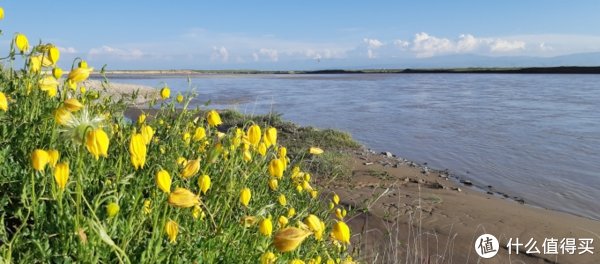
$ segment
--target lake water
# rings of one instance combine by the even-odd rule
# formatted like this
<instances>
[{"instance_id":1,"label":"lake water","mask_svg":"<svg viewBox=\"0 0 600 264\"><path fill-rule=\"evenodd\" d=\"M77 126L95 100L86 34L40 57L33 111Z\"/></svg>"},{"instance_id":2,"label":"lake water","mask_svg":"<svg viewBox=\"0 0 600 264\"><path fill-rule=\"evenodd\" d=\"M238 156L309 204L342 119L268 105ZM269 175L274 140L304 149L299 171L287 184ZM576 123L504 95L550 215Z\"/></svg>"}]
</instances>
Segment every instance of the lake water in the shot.
<instances>
[{"instance_id":1,"label":"lake water","mask_svg":"<svg viewBox=\"0 0 600 264\"><path fill-rule=\"evenodd\" d=\"M113 82L134 83L158 87L165 81L172 89L172 94L193 89L199 94L198 105L210 100L214 108L234 108L244 113L267 113L271 111L282 113L284 118L300 124L324 128L334 128L350 132L356 140L378 151L389 151L407 159L422 163L426 161L431 168L445 169L484 188L489 184L496 190L512 196L522 197L526 203L563 211L600 220L600 75L543 75L489 74L349 74L345 75L253 75L192 77L190 86L186 78L152 77L112 78Z\"/></svg>"}]
</instances>

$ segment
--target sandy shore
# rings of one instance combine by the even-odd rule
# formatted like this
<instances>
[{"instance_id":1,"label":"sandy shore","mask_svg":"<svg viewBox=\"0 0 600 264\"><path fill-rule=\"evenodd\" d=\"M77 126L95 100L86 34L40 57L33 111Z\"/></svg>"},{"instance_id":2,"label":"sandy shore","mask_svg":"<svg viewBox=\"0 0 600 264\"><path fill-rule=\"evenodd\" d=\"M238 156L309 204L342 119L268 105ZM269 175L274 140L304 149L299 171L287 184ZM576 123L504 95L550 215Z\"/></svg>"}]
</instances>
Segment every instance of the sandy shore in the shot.
<instances>
[{"instance_id":1,"label":"sandy shore","mask_svg":"<svg viewBox=\"0 0 600 264\"><path fill-rule=\"evenodd\" d=\"M591 263L600 263L600 221L593 220L559 212L534 207L496 195L482 192L451 180L445 172L428 170L411 162L364 150L354 152L352 162L352 176L346 181L336 181L325 185L332 191L338 193L346 207L356 209L349 219L354 233L353 239L366 263ZM555 237L559 242L563 238L593 238L593 254L564 254L558 249L559 254L544 254L544 241ZM480 258L475 250L475 244L478 237L484 233L493 234L499 241L500 247L497 255L489 259ZM522 245L517 256L513 248L512 254L508 253L507 244L511 237L513 242L518 238ZM537 241L536 246L541 253L526 254L525 246L530 240Z\"/></svg>"},{"instance_id":2,"label":"sandy shore","mask_svg":"<svg viewBox=\"0 0 600 264\"><path fill-rule=\"evenodd\" d=\"M81 85L85 87L90 91L102 91L107 96L111 96L117 100L122 98L126 100L130 105L135 106L142 106L153 99L158 98L159 94L159 90L155 88L148 86L134 84L130 84L110 82L104 85L100 80L85 80ZM138 96L135 100L131 100L131 94L137 91L138 92Z\"/></svg>"}]
</instances>

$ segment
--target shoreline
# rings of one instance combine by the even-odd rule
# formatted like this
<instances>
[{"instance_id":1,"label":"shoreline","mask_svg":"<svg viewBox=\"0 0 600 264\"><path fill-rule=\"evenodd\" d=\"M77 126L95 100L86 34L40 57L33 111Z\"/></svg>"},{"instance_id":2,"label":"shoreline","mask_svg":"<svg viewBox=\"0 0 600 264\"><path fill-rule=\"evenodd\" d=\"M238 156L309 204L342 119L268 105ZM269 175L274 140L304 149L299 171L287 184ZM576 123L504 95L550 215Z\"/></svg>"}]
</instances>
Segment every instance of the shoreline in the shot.
<instances>
[{"instance_id":1,"label":"shoreline","mask_svg":"<svg viewBox=\"0 0 600 264\"><path fill-rule=\"evenodd\" d=\"M433 263L439 262L478 263L482 261L473 249L477 237L484 233L495 235L500 242L499 255L483 263L506 263L510 261L562 263L593 263L597 255L554 255L514 253L509 254L506 246L510 238L514 239L518 238L525 243L531 238L536 240L541 251L541 244L546 238L567 237L600 239L600 221L564 212L524 204L509 198L503 198L485 193L452 179L447 172L429 169L424 172L423 167L412 162L364 149L353 154L352 165L352 176L348 183L336 183L330 190L339 194L346 206L358 209L358 213L352 215L351 227L355 230L370 230L364 234L357 235L356 241L371 241L360 244L361 250L367 252L366 256L373 256L381 252L395 251L403 257L399 259L424 258L412 253L406 243L425 242L419 252L433 252L426 257ZM399 236L399 246L402 250L390 248L390 236L395 234Z\"/></svg>"}]
</instances>

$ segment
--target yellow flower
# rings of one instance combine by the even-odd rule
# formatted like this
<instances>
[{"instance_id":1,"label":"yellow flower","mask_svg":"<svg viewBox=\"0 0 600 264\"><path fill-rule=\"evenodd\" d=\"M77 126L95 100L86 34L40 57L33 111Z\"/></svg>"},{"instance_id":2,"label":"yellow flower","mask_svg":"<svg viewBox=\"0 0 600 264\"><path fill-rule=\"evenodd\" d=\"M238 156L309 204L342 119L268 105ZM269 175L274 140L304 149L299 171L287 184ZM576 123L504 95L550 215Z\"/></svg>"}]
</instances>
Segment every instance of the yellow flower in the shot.
<instances>
[{"instance_id":1,"label":"yellow flower","mask_svg":"<svg viewBox=\"0 0 600 264\"><path fill-rule=\"evenodd\" d=\"M315 147L310 147L309 152L311 154L315 155L319 155L323 153L324 152L321 148Z\"/></svg>"},{"instance_id":2,"label":"yellow flower","mask_svg":"<svg viewBox=\"0 0 600 264\"><path fill-rule=\"evenodd\" d=\"M37 149L32 152L31 158L32 160L32 166L35 170L40 171L44 170L45 166L49 163L50 159L49 155L45 150L39 149Z\"/></svg>"},{"instance_id":3,"label":"yellow flower","mask_svg":"<svg viewBox=\"0 0 600 264\"><path fill-rule=\"evenodd\" d=\"M70 99L66 99L63 104L66 109L71 112L76 112L83 108L83 104L82 104L75 98L68 98Z\"/></svg>"},{"instance_id":4,"label":"yellow flower","mask_svg":"<svg viewBox=\"0 0 600 264\"><path fill-rule=\"evenodd\" d=\"M276 258L275 254L269 251L268 251L264 253L263 254L260 259L260 264L274 264L276 259Z\"/></svg>"},{"instance_id":5,"label":"yellow flower","mask_svg":"<svg viewBox=\"0 0 600 264\"><path fill-rule=\"evenodd\" d=\"M4 112L8 111L8 101L6 95L2 92L0 92L0 110L3 110Z\"/></svg>"},{"instance_id":6,"label":"yellow flower","mask_svg":"<svg viewBox=\"0 0 600 264\"><path fill-rule=\"evenodd\" d=\"M5 13L4 15L4 10L1 6L0 9L0 20L4 19Z\"/></svg>"},{"instance_id":7,"label":"yellow flower","mask_svg":"<svg viewBox=\"0 0 600 264\"><path fill-rule=\"evenodd\" d=\"M24 34L18 33L17 33L15 37L14 42L17 48L22 53L23 53L29 49L29 43L27 38Z\"/></svg>"},{"instance_id":8,"label":"yellow flower","mask_svg":"<svg viewBox=\"0 0 600 264\"><path fill-rule=\"evenodd\" d=\"M129 146L129 150L131 162L136 170L144 167L146 160L147 149L145 144L144 137L139 133L135 133L131 138Z\"/></svg>"},{"instance_id":9,"label":"yellow flower","mask_svg":"<svg viewBox=\"0 0 600 264\"><path fill-rule=\"evenodd\" d=\"M343 219L346 215L346 210L344 209L337 208L335 213L336 217L340 220L344 220Z\"/></svg>"},{"instance_id":10,"label":"yellow flower","mask_svg":"<svg viewBox=\"0 0 600 264\"><path fill-rule=\"evenodd\" d=\"M285 195L284 194L280 194L278 198L278 201L281 206L286 206L287 204L287 200Z\"/></svg>"},{"instance_id":11,"label":"yellow flower","mask_svg":"<svg viewBox=\"0 0 600 264\"><path fill-rule=\"evenodd\" d=\"M264 235L267 236L271 236L272 232L272 222L270 216L269 218L265 218L259 222L259 232Z\"/></svg>"},{"instance_id":12,"label":"yellow flower","mask_svg":"<svg viewBox=\"0 0 600 264\"><path fill-rule=\"evenodd\" d=\"M81 60L78 64L79 69L80 68L87 69L88 67L88 65L86 61L85 60Z\"/></svg>"},{"instance_id":13,"label":"yellow flower","mask_svg":"<svg viewBox=\"0 0 600 264\"><path fill-rule=\"evenodd\" d=\"M203 175L199 177L198 181L198 185L202 193L204 194L208 191L211 186L211 178L208 176L210 175Z\"/></svg>"},{"instance_id":14,"label":"yellow flower","mask_svg":"<svg viewBox=\"0 0 600 264\"><path fill-rule=\"evenodd\" d=\"M272 177L276 177L280 179L283 177L284 166L283 165L280 159L274 159L270 161L268 169L269 173Z\"/></svg>"},{"instance_id":15,"label":"yellow flower","mask_svg":"<svg viewBox=\"0 0 600 264\"><path fill-rule=\"evenodd\" d=\"M90 74L93 70L93 68L84 68L80 67L71 71L68 76L68 80L74 82L74 83L78 83L84 81L88 78Z\"/></svg>"},{"instance_id":16,"label":"yellow flower","mask_svg":"<svg viewBox=\"0 0 600 264\"><path fill-rule=\"evenodd\" d=\"M60 57L60 53L59 49L55 46L51 46L48 50L47 55L48 58L52 63L54 65L57 63Z\"/></svg>"},{"instance_id":17,"label":"yellow flower","mask_svg":"<svg viewBox=\"0 0 600 264\"><path fill-rule=\"evenodd\" d=\"M160 91L161 98L164 100L169 98L170 96L170 89L169 87L165 85Z\"/></svg>"},{"instance_id":18,"label":"yellow flower","mask_svg":"<svg viewBox=\"0 0 600 264\"><path fill-rule=\"evenodd\" d=\"M275 235L273 244L278 251L282 252L288 252L294 250L312 233L306 230L294 227L288 227L278 231Z\"/></svg>"},{"instance_id":19,"label":"yellow flower","mask_svg":"<svg viewBox=\"0 0 600 264\"><path fill-rule=\"evenodd\" d=\"M203 127L199 127L197 128L196 129L193 138L194 141L196 142L201 140L205 138L206 136L206 132L204 128Z\"/></svg>"},{"instance_id":20,"label":"yellow flower","mask_svg":"<svg viewBox=\"0 0 600 264\"><path fill-rule=\"evenodd\" d=\"M160 189L164 192L166 193L170 193L171 185L171 178L169 174L166 170L161 170L156 173L156 183L159 188Z\"/></svg>"},{"instance_id":21,"label":"yellow flower","mask_svg":"<svg viewBox=\"0 0 600 264\"><path fill-rule=\"evenodd\" d=\"M182 138L185 143L188 144L190 143L191 136L189 132L188 134L187 132L183 134Z\"/></svg>"},{"instance_id":22,"label":"yellow flower","mask_svg":"<svg viewBox=\"0 0 600 264\"><path fill-rule=\"evenodd\" d=\"M312 259L310 259L308 263L311 264L321 264L322 260L321 256L318 256Z\"/></svg>"},{"instance_id":23,"label":"yellow flower","mask_svg":"<svg viewBox=\"0 0 600 264\"><path fill-rule=\"evenodd\" d=\"M58 151L56 150L49 150L47 151L49 158L49 163L50 167L54 168L56 165L60 157L60 155Z\"/></svg>"},{"instance_id":24,"label":"yellow flower","mask_svg":"<svg viewBox=\"0 0 600 264\"><path fill-rule=\"evenodd\" d=\"M147 146L150 143L155 132L154 131L152 127L148 125L142 125L140 129L141 134L144 140L144 142Z\"/></svg>"},{"instance_id":25,"label":"yellow flower","mask_svg":"<svg viewBox=\"0 0 600 264\"><path fill-rule=\"evenodd\" d=\"M171 193L168 198L168 203L175 207L186 208L192 207L200 204L200 200L199 197L187 189L183 188L176 188L175 191L171 192Z\"/></svg>"},{"instance_id":26,"label":"yellow flower","mask_svg":"<svg viewBox=\"0 0 600 264\"><path fill-rule=\"evenodd\" d=\"M113 202L112 202L107 205L106 210L108 217L111 218L117 215L120 209L119 205L117 203Z\"/></svg>"},{"instance_id":27,"label":"yellow flower","mask_svg":"<svg viewBox=\"0 0 600 264\"><path fill-rule=\"evenodd\" d=\"M248 188L243 188L240 193L240 197L239 198L240 202L243 206L248 207L249 203L251 199L251 190Z\"/></svg>"},{"instance_id":28,"label":"yellow flower","mask_svg":"<svg viewBox=\"0 0 600 264\"><path fill-rule=\"evenodd\" d=\"M284 228L289 222L288 218L282 215L283 216L279 216L278 221L279 226L280 228Z\"/></svg>"},{"instance_id":29,"label":"yellow flower","mask_svg":"<svg viewBox=\"0 0 600 264\"><path fill-rule=\"evenodd\" d=\"M278 150L278 157L281 159L285 159L287 156L287 148L282 146Z\"/></svg>"},{"instance_id":30,"label":"yellow flower","mask_svg":"<svg viewBox=\"0 0 600 264\"><path fill-rule=\"evenodd\" d=\"M315 199L318 195L318 191L317 190L313 190L309 192L309 193L311 197L311 198Z\"/></svg>"},{"instance_id":31,"label":"yellow flower","mask_svg":"<svg viewBox=\"0 0 600 264\"><path fill-rule=\"evenodd\" d=\"M179 94L176 96L176 100L178 103L182 103L184 99L183 95Z\"/></svg>"},{"instance_id":32,"label":"yellow flower","mask_svg":"<svg viewBox=\"0 0 600 264\"><path fill-rule=\"evenodd\" d=\"M334 193L333 197L332 198L333 203L336 205L338 205L340 201L340 199L338 195Z\"/></svg>"},{"instance_id":33,"label":"yellow flower","mask_svg":"<svg viewBox=\"0 0 600 264\"><path fill-rule=\"evenodd\" d=\"M170 243L174 243L176 240L178 233L178 229L179 229L178 225L175 221L171 220L169 220L165 225L164 229L166 234L167 234Z\"/></svg>"},{"instance_id":34,"label":"yellow flower","mask_svg":"<svg viewBox=\"0 0 600 264\"><path fill-rule=\"evenodd\" d=\"M271 178L268 183L269 188L273 191L276 191L278 188L278 180L274 178Z\"/></svg>"},{"instance_id":35,"label":"yellow flower","mask_svg":"<svg viewBox=\"0 0 600 264\"><path fill-rule=\"evenodd\" d=\"M64 190L68 182L69 174L69 167L67 163L61 162L56 165L54 169L54 178L56 183L60 190Z\"/></svg>"},{"instance_id":36,"label":"yellow flower","mask_svg":"<svg viewBox=\"0 0 600 264\"><path fill-rule=\"evenodd\" d=\"M288 211L287 217L290 218L292 218L296 213L296 212L295 208L291 207L293 208L289 208Z\"/></svg>"},{"instance_id":37,"label":"yellow flower","mask_svg":"<svg viewBox=\"0 0 600 264\"><path fill-rule=\"evenodd\" d=\"M272 145L276 145L277 143L277 129L273 127L270 127L266 130L264 140L267 148Z\"/></svg>"},{"instance_id":38,"label":"yellow flower","mask_svg":"<svg viewBox=\"0 0 600 264\"><path fill-rule=\"evenodd\" d=\"M143 113L139 115L138 118L137 123L140 124L144 123L147 117L146 114Z\"/></svg>"},{"instance_id":39,"label":"yellow flower","mask_svg":"<svg viewBox=\"0 0 600 264\"><path fill-rule=\"evenodd\" d=\"M143 210L145 214L150 214L151 212L151 201L147 199L145 200L144 201L143 206Z\"/></svg>"},{"instance_id":40,"label":"yellow flower","mask_svg":"<svg viewBox=\"0 0 600 264\"><path fill-rule=\"evenodd\" d=\"M185 166L187 164L187 160L183 157L178 157L176 162L178 165Z\"/></svg>"},{"instance_id":41,"label":"yellow flower","mask_svg":"<svg viewBox=\"0 0 600 264\"><path fill-rule=\"evenodd\" d=\"M97 161L100 156L107 157L107 153L109 145L109 140L108 135L100 128L98 128L87 132L86 139L86 147L89 152L94 156Z\"/></svg>"},{"instance_id":42,"label":"yellow flower","mask_svg":"<svg viewBox=\"0 0 600 264\"><path fill-rule=\"evenodd\" d=\"M246 150L243 153L243 157L244 161L248 162L252 160L252 155L250 151Z\"/></svg>"},{"instance_id":43,"label":"yellow flower","mask_svg":"<svg viewBox=\"0 0 600 264\"><path fill-rule=\"evenodd\" d=\"M258 151L260 155L264 157L266 155L267 147L265 143L263 142L261 142L258 146Z\"/></svg>"},{"instance_id":44,"label":"yellow flower","mask_svg":"<svg viewBox=\"0 0 600 264\"><path fill-rule=\"evenodd\" d=\"M312 214L309 215L309 216L305 218L304 223L308 226L310 230L314 232L316 240L320 240L322 237L323 233L325 230L324 222L323 222L316 216Z\"/></svg>"},{"instance_id":45,"label":"yellow flower","mask_svg":"<svg viewBox=\"0 0 600 264\"><path fill-rule=\"evenodd\" d=\"M305 262L299 259L294 259L290 261L289 264L305 264Z\"/></svg>"},{"instance_id":46,"label":"yellow flower","mask_svg":"<svg viewBox=\"0 0 600 264\"><path fill-rule=\"evenodd\" d=\"M220 116L218 112L214 110L208 111L206 119L210 126L214 127L218 126L223 123L222 122Z\"/></svg>"},{"instance_id":47,"label":"yellow flower","mask_svg":"<svg viewBox=\"0 0 600 264\"><path fill-rule=\"evenodd\" d=\"M181 172L181 177L185 179L187 179L193 176L199 171L200 165L200 158L197 159L188 161L185 165Z\"/></svg>"},{"instance_id":48,"label":"yellow flower","mask_svg":"<svg viewBox=\"0 0 600 264\"><path fill-rule=\"evenodd\" d=\"M47 92L48 96L54 97L54 95L56 95L58 84L59 84L57 80L53 76L49 75L47 75L40 79L38 83L41 90Z\"/></svg>"},{"instance_id":49,"label":"yellow flower","mask_svg":"<svg viewBox=\"0 0 600 264\"><path fill-rule=\"evenodd\" d=\"M54 111L54 116L56 123L60 124L61 125L66 125L73 117L71 113L66 107L62 106L60 107Z\"/></svg>"},{"instance_id":50,"label":"yellow flower","mask_svg":"<svg viewBox=\"0 0 600 264\"><path fill-rule=\"evenodd\" d=\"M201 218L202 220L205 216L205 215L203 211L200 206L197 205L193 207L192 213L192 217L195 219Z\"/></svg>"},{"instance_id":51,"label":"yellow flower","mask_svg":"<svg viewBox=\"0 0 600 264\"><path fill-rule=\"evenodd\" d=\"M246 133L247 138L250 144L257 146L260 141L261 137L261 128L257 125L253 125L249 127Z\"/></svg>"},{"instance_id":52,"label":"yellow flower","mask_svg":"<svg viewBox=\"0 0 600 264\"><path fill-rule=\"evenodd\" d=\"M332 234L335 239L342 243L349 244L350 242L350 230L346 223L345 223L341 221L337 221L333 226Z\"/></svg>"},{"instance_id":53,"label":"yellow flower","mask_svg":"<svg viewBox=\"0 0 600 264\"><path fill-rule=\"evenodd\" d=\"M59 79L63 74L63 70L60 68L58 67L54 67L52 71L52 75L57 79Z\"/></svg>"}]
</instances>

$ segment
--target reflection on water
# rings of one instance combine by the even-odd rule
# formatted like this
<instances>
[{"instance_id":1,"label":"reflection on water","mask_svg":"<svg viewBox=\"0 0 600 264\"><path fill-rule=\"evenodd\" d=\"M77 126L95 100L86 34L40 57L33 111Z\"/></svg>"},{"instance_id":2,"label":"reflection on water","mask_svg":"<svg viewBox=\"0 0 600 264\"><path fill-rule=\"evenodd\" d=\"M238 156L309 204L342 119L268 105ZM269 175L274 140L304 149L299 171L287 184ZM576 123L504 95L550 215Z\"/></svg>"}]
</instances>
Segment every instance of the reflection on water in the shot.
<instances>
[{"instance_id":1,"label":"reflection on water","mask_svg":"<svg viewBox=\"0 0 600 264\"><path fill-rule=\"evenodd\" d=\"M159 87L163 80L176 92L194 89L200 96L194 103L201 105L210 99L213 107L232 107L244 113L265 113L272 111L283 113L284 118L305 125L336 128L350 132L356 139L377 150L393 152L403 157L419 162L426 162L434 168L445 168L481 186L492 185L496 190L524 198L529 203L600 219L600 117L600 75L428 74L362 75L266 75L193 77L189 86L186 78L143 78L112 79L116 82L136 83Z\"/></svg>"}]
</instances>

